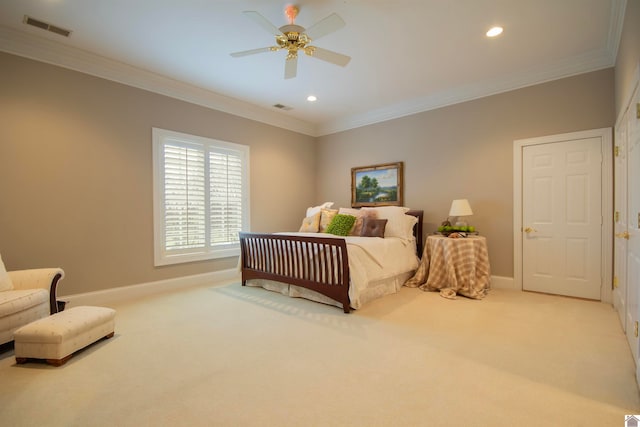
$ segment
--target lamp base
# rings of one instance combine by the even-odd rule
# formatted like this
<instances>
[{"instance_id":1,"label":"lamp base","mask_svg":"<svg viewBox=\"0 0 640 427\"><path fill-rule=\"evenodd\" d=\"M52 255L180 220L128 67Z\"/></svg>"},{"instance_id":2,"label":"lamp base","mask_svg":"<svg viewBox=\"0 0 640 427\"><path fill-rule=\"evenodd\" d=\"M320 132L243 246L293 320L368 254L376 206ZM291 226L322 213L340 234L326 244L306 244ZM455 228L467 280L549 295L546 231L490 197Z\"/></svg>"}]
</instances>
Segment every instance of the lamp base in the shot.
<instances>
[{"instance_id":1,"label":"lamp base","mask_svg":"<svg viewBox=\"0 0 640 427\"><path fill-rule=\"evenodd\" d=\"M449 222L453 225L457 227L461 227L468 226L468 224L463 218L459 217L450 217L453 219Z\"/></svg>"}]
</instances>

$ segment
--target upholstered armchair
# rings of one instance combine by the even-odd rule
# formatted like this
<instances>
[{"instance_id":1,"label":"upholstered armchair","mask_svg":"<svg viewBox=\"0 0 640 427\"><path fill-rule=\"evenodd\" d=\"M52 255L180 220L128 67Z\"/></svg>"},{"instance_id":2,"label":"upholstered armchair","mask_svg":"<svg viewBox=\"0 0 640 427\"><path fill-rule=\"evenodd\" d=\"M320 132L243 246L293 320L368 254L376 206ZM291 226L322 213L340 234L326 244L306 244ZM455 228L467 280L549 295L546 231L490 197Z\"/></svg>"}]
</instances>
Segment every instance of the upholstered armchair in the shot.
<instances>
[{"instance_id":1,"label":"upholstered armchair","mask_svg":"<svg viewBox=\"0 0 640 427\"><path fill-rule=\"evenodd\" d=\"M64 276L64 271L60 268L42 268L7 272L9 286L5 286L0 293L0 344L12 341L14 331L27 324L44 317L57 313L58 309L56 296L57 284ZM0 266L3 271L5 266Z\"/></svg>"}]
</instances>

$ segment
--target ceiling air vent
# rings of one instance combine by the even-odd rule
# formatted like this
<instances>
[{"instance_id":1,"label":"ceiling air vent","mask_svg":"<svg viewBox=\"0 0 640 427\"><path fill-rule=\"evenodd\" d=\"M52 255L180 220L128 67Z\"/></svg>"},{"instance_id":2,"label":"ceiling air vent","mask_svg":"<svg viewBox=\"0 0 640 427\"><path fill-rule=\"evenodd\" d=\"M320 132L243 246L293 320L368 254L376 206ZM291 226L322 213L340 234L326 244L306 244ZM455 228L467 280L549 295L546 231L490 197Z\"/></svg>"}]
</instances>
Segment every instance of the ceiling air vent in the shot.
<instances>
[{"instance_id":1,"label":"ceiling air vent","mask_svg":"<svg viewBox=\"0 0 640 427\"><path fill-rule=\"evenodd\" d=\"M286 111L288 111L292 109L292 107L286 106L282 104L278 103L276 104L274 104L273 107Z\"/></svg>"},{"instance_id":2,"label":"ceiling air vent","mask_svg":"<svg viewBox=\"0 0 640 427\"><path fill-rule=\"evenodd\" d=\"M35 19L24 14L23 23L43 29L65 37L69 37L72 31L56 26L40 20Z\"/></svg>"}]
</instances>

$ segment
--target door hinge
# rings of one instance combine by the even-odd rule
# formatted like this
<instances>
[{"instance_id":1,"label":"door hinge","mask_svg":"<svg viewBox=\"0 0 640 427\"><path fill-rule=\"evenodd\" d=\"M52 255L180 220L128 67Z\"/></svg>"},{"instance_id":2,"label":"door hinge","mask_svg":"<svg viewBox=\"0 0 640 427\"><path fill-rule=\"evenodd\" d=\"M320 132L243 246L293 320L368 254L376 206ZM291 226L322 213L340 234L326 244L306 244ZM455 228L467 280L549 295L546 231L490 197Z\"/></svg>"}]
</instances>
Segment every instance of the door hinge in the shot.
<instances>
[{"instance_id":1,"label":"door hinge","mask_svg":"<svg viewBox=\"0 0 640 427\"><path fill-rule=\"evenodd\" d=\"M615 211L614 216L614 222L619 222L620 218L620 213L619 211Z\"/></svg>"},{"instance_id":2,"label":"door hinge","mask_svg":"<svg viewBox=\"0 0 640 427\"><path fill-rule=\"evenodd\" d=\"M615 145L617 146L614 146L614 156L617 157L619 156L619 146Z\"/></svg>"},{"instance_id":3,"label":"door hinge","mask_svg":"<svg viewBox=\"0 0 640 427\"><path fill-rule=\"evenodd\" d=\"M635 337L638 338L639 332L639 326L638 321L635 321L634 332Z\"/></svg>"},{"instance_id":4,"label":"door hinge","mask_svg":"<svg viewBox=\"0 0 640 427\"><path fill-rule=\"evenodd\" d=\"M618 280L617 276L614 276L613 279L613 289L616 289L618 286Z\"/></svg>"}]
</instances>

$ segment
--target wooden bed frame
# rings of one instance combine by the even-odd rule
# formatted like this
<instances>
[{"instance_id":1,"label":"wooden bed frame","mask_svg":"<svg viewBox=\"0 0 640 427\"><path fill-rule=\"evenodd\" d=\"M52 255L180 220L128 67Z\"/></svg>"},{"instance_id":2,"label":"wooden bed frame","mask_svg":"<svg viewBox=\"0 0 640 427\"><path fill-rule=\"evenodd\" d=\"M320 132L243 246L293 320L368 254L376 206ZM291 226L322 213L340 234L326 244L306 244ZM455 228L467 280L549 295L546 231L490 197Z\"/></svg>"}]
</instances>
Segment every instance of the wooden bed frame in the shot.
<instances>
[{"instance_id":1,"label":"wooden bed frame","mask_svg":"<svg viewBox=\"0 0 640 427\"><path fill-rule=\"evenodd\" d=\"M324 237L289 236L285 235L240 232L242 286L246 286L246 281L252 279L266 279L295 285L315 291L341 303L345 313L350 313L350 301L349 294L350 278L346 240ZM414 228L418 256L422 255L422 232L423 210L415 210L405 213L419 218Z\"/></svg>"}]
</instances>

